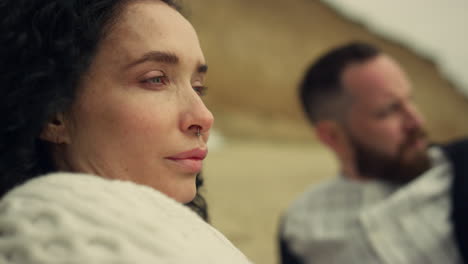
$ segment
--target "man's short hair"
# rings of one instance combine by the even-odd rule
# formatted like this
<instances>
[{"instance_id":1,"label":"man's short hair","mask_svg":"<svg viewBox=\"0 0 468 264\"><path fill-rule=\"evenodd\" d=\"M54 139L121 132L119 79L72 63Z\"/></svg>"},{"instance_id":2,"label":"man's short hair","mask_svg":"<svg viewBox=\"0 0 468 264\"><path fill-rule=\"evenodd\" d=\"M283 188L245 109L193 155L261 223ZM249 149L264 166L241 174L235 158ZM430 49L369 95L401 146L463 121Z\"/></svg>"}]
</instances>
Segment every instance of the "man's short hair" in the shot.
<instances>
[{"instance_id":1,"label":"man's short hair","mask_svg":"<svg viewBox=\"0 0 468 264\"><path fill-rule=\"evenodd\" d=\"M353 42L348 44L335 48L320 57L316 62L312 64L306 72L303 81L299 88L299 94L302 105L305 112L310 121L314 124L321 120L329 119L336 120L344 111L345 99L345 94L341 82L342 75L347 66L354 63L363 63L377 56L381 53L377 48L369 44L360 42Z\"/></svg>"}]
</instances>

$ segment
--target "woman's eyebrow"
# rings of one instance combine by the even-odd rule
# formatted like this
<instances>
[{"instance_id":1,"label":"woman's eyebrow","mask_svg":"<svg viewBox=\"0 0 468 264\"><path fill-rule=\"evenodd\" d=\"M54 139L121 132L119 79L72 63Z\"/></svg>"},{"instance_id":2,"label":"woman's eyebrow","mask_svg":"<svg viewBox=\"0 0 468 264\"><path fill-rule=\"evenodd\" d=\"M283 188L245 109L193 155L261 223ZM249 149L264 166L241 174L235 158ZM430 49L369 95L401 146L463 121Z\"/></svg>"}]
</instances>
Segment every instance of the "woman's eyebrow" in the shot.
<instances>
[{"instance_id":1,"label":"woman's eyebrow","mask_svg":"<svg viewBox=\"0 0 468 264\"><path fill-rule=\"evenodd\" d=\"M146 53L138 59L128 64L125 68L130 68L142 63L149 61L159 62L171 64L175 64L174 65L179 63L179 57L176 55L172 53L159 51L152 51L147 53Z\"/></svg>"},{"instance_id":2,"label":"woman's eyebrow","mask_svg":"<svg viewBox=\"0 0 468 264\"><path fill-rule=\"evenodd\" d=\"M208 65L204 64L201 64L197 66L197 73L206 73L208 70Z\"/></svg>"}]
</instances>

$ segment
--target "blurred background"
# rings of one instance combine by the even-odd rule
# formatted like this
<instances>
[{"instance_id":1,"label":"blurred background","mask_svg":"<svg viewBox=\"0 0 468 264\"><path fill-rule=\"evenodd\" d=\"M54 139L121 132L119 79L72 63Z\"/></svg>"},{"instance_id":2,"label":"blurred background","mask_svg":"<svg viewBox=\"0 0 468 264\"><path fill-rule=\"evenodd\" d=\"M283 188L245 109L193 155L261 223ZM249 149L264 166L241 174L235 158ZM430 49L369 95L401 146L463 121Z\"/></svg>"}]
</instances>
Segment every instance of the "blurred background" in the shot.
<instances>
[{"instance_id":1,"label":"blurred background","mask_svg":"<svg viewBox=\"0 0 468 264\"><path fill-rule=\"evenodd\" d=\"M212 224L222 232L253 261L260 264L278 263L276 238L278 225L281 214L296 196L317 182L336 175L337 165L332 154L316 141L313 130L306 121L297 100L297 87L307 66L322 53L333 47L354 40L365 41L376 45L399 61L413 82L415 99L426 118L430 137L434 142L444 142L468 135L468 124L465 120L468 113L468 73L468 34L464 33L468 24L468 18L464 14L468 9L468 2L464 0L439 1L433 0L395 1L297 0L282 1L268 0L203 0L183 1L185 12L199 34L200 41L209 65L208 93L204 100L215 116L215 125L210 141L210 153L204 166L205 194L208 200Z\"/></svg>"}]
</instances>

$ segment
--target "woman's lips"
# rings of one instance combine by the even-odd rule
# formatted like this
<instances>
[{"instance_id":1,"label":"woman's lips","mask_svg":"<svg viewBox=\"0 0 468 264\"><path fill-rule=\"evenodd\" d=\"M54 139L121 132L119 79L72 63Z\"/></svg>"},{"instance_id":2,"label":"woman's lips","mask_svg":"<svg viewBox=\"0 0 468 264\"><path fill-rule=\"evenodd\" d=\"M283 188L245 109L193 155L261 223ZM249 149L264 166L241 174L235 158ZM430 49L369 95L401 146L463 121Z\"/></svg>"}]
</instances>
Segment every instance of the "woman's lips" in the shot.
<instances>
[{"instance_id":1,"label":"woman's lips","mask_svg":"<svg viewBox=\"0 0 468 264\"><path fill-rule=\"evenodd\" d=\"M197 173L201 171L203 163L203 161L207 154L207 149L203 149L197 148L198 149L194 149L165 158L173 162L179 166L185 171L191 173Z\"/></svg>"}]
</instances>

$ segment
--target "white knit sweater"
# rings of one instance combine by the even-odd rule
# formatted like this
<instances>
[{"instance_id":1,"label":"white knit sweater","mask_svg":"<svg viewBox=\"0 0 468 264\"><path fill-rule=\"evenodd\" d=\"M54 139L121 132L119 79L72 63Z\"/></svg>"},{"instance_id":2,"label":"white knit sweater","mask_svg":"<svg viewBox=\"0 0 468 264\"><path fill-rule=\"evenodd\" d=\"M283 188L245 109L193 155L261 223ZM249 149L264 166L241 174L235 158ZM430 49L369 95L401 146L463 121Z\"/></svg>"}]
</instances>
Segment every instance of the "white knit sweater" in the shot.
<instances>
[{"instance_id":1,"label":"white knit sweater","mask_svg":"<svg viewBox=\"0 0 468 264\"><path fill-rule=\"evenodd\" d=\"M206 223L189 209L154 189L129 182L110 180L90 175L66 173L56 173L34 179L8 193L0 202L0 263L29 264L75 263L84 264L152 264L161 263L240 264L249 263L245 256L230 243L223 235Z\"/></svg>"}]
</instances>

